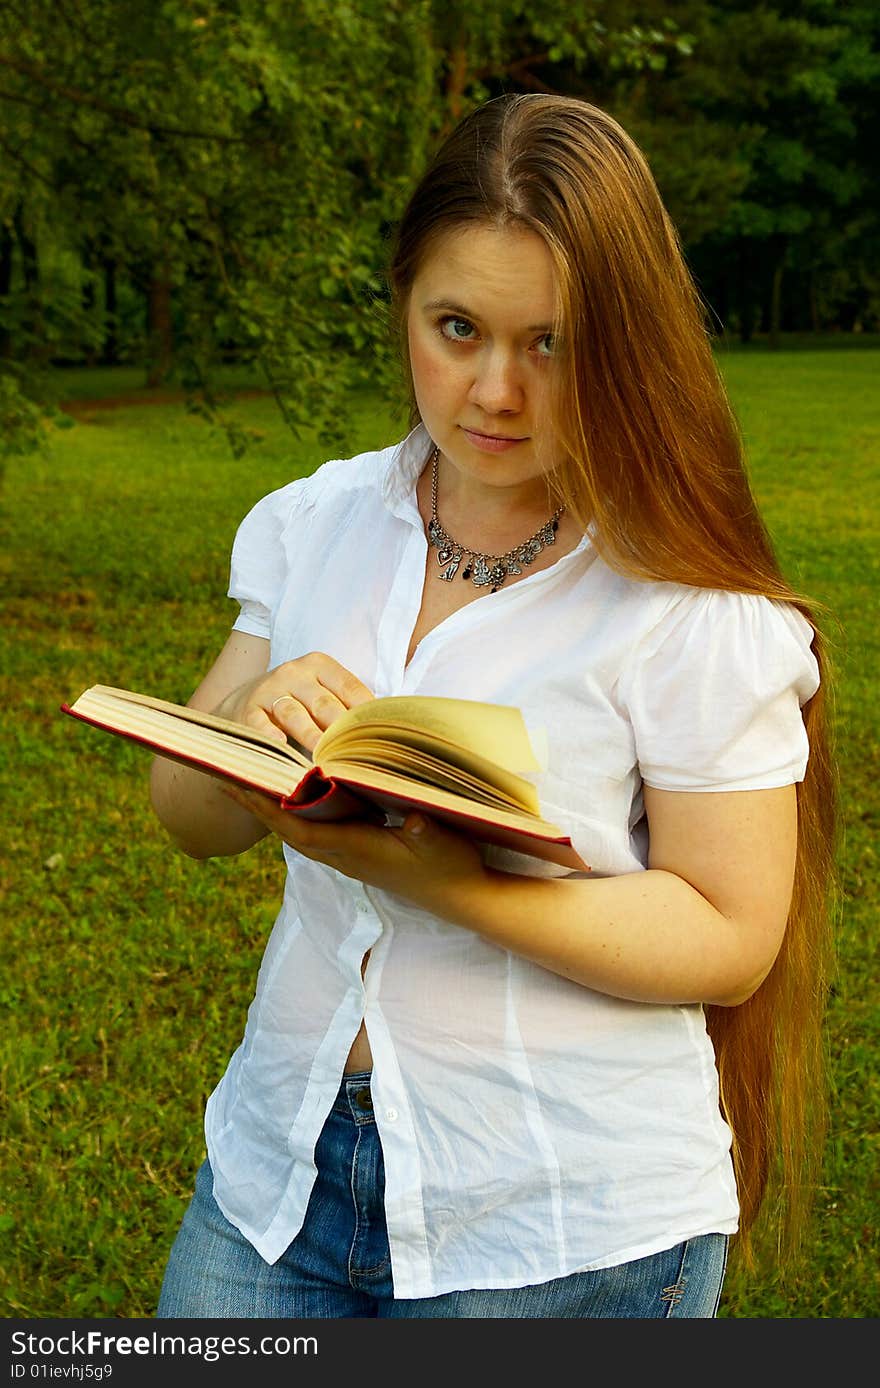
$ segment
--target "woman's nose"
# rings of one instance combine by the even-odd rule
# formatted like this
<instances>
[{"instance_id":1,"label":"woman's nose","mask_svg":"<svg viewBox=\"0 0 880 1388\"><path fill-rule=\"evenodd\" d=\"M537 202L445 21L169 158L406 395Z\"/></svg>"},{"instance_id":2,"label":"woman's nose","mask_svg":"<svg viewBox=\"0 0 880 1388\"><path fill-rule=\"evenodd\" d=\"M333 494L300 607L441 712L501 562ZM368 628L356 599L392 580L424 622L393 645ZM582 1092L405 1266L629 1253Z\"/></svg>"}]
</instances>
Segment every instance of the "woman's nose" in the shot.
<instances>
[{"instance_id":1,"label":"woman's nose","mask_svg":"<svg viewBox=\"0 0 880 1388\"><path fill-rule=\"evenodd\" d=\"M521 378L515 361L511 355L495 351L482 354L469 394L469 400L478 406L487 414L519 412L523 408L524 396Z\"/></svg>"}]
</instances>

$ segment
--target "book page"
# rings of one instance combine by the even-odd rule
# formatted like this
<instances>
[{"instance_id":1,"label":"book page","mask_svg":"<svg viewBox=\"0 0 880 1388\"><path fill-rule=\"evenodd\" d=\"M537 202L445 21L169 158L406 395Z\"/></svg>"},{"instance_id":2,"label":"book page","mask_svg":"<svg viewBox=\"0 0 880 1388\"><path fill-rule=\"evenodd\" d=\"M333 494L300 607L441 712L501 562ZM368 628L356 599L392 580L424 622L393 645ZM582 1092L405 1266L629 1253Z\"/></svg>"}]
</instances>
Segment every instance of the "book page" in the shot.
<instances>
[{"instance_id":1,"label":"book page","mask_svg":"<svg viewBox=\"0 0 880 1388\"><path fill-rule=\"evenodd\" d=\"M371 766L465 795L486 804L494 804L516 811L539 812L538 794L532 783L474 754L464 755L457 745L445 744L443 758L409 744L417 738L407 730L400 730L399 738L407 741L366 737L368 729L363 727L364 738L347 736L333 743L333 763L351 760L352 765Z\"/></svg>"},{"instance_id":2,"label":"book page","mask_svg":"<svg viewBox=\"0 0 880 1388\"><path fill-rule=\"evenodd\" d=\"M375 768L351 763L327 761L321 768L324 775L355 791L362 790L366 793L372 791L399 798L402 803L416 804L430 812L431 807L450 811L460 815L528 834L543 836L549 839L564 839L564 832L559 827L543 819L540 814L511 810L468 800L450 791L415 781L404 781L398 775Z\"/></svg>"},{"instance_id":3,"label":"book page","mask_svg":"<svg viewBox=\"0 0 880 1388\"><path fill-rule=\"evenodd\" d=\"M316 763L336 757L338 742L369 724L371 731L381 736L383 729L406 728L413 736L412 745L447 760L450 744L461 750L463 764L470 765L473 756L496 764L509 772L518 773L542 770L535 756L521 712L516 708L473 701L420 695L416 696L391 696L366 702L346 711L323 733L314 750L313 758ZM347 741L345 754L350 755L351 744Z\"/></svg>"},{"instance_id":4,"label":"book page","mask_svg":"<svg viewBox=\"0 0 880 1388\"><path fill-rule=\"evenodd\" d=\"M103 693L88 690L76 700L70 711L96 722L106 729L144 742L158 752L181 758L204 769L226 773L278 795L291 794L302 779L302 771L281 746L272 744L268 747L234 736L218 736L216 731L170 715L160 708L124 700L108 699Z\"/></svg>"},{"instance_id":5,"label":"book page","mask_svg":"<svg viewBox=\"0 0 880 1388\"><path fill-rule=\"evenodd\" d=\"M89 709L100 707L117 711L121 705L135 705L154 710L186 722L227 734L238 739L272 751L286 760L291 760L303 768L311 768L312 762L305 750L289 738L286 746L252 728L212 714L132 691L96 684L84 692L72 707L85 709L87 702Z\"/></svg>"}]
</instances>

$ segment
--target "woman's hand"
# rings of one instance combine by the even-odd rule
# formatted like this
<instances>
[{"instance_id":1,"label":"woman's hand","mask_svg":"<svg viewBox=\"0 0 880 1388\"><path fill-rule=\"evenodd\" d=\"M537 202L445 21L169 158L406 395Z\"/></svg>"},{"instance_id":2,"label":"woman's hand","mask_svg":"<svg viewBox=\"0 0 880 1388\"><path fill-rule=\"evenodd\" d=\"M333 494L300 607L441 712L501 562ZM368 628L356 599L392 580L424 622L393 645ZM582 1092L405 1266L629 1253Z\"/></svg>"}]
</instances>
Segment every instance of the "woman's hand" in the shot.
<instances>
[{"instance_id":1,"label":"woman's hand","mask_svg":"<svg viewBox=\"0 0 880 1388\"><path fill-rule=\"evenodd\" d=\"M286 742L289 737L309 752L313 751L322 733L347 709L371 699L374 695L355 675L326 653L314 652L283 664L230 691L213 711L217 715L248 726L281 742Z\"/></svg>"},{"instance_id":2,"label":"woman's hand","mask_svg":"<svg viewBox=\"0 0 880 1388\"><path fill-rule=\"evenodd\" d=\"M324 729L349 707L373 697L359 679L327 654L314 653L269 670L270 644L267 639L233 630L219 655L189 700L189 707L240 722L284 743L289 735L311 752ZM223 783L217 778L157 755L151 767L152 803L159 819L182 850L195 858L234 855L246 850L267 833L267 826L223 793Z\"/></svg>"},{"instance_id":3,"label":"woman's hand","mask_svg":"<svg viewBox=\"0 0 880 1388\"><path fill-rule=\"evenodd\" d=\"M229 785L224 793L303 856L326 863L344 875L397 894L441 916L449 909L450 893L458 893L485 876L480 852L468 839L421 815L411 814L399 829L358 821L318 823L281 809L273 798ZM246 724L281 741L289 737L312 752L324 730L347 709L374 697L371 691L354 675L325 653L313 653L283 664L232 691L214 710L216 714Z\"/></svg>"},{"instance_id":4,"label":"woman's hand","mask_svg":"<svg viewBox=\"0 0 880 1388\"><path fill-rule=\"evenodd\" d=\"M226 793L304 857L322 862L355 880L395 893L443 918L452 919L470 892L484 887L487 874L479 850L469 839L420 814L409 814L400 828L377 826L362 821L326 822L311 821L279 807L273 798L232 785L225 787Z\"/></svg>"}]
</instances>

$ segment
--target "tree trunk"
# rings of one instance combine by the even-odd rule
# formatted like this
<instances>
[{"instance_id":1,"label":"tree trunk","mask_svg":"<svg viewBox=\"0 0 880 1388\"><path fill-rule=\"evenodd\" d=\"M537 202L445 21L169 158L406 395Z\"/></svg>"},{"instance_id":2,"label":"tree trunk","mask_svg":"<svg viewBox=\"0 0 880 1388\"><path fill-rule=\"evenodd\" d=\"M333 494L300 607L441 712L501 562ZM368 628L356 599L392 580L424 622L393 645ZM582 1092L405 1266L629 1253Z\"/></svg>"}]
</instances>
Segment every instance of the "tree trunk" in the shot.
<instances>
[{"instance_id":1,"label":"tree trunk","mask_svg":"<svg viewBox=\"0 0 880 1388\"><path fill-rule=\"evenodd\" d=\"M818 333L821 328L818 303L818 299L815 269L811 269L809 280L809 306L811 326L814 333Z\"/></svg>"},{"instance_id":2,"label":"tree trunk","mask_svg":"<svg viewBox=\"0 0 880 1388\"><path fill-rule=\"evenodd\" d=\"M710 323L710 330L713 336L726 336L729 327L730 311L730 296L728 275L725 273L713 281L712 288L712 296L708 304Z\"/></svg>"},{"instance_id":3,"label":"tree trunk","mask_svg":"<svg viewBox=\"0 0 880 1388\"><path fill-rule=\"evenodd\" d=\"M89 328L89 321L95 313L97 297L95 288L93 248L88 243L82 254L82 269L86 277L82 287L82 311L86 326L83 335L85 339L84 355L87 367L92 368L97 364L98 355Z\"/></svg>"},{"instance_id":4,"label":"tree trunk","mask_svg":"<svg viewBox=\"0 0 880 1388\"><path fill-rule=\"evenodd\" d=\"M19 202L13 217L14 229L20 252L24 286L23 346L25 356L32 358L42 355L46 345L44 340L41 307L39 297L39 261L37 244L28 231L25 221L23 204Z\"/></svg>"},{"instance_id":5,"label":"tree trunk","mask_svg":"<svg viewBox=\"0 0 880 1388\"><path fill-rule=\"evenodd\" d=\"M446 120L446 131L450 130L459 120L462 112L464 92L467 84L468 72L468 55L465 40L461 36L449 53L449 68L446 86L447 115Z\"/></svg>"},{"instance_id":6,"label":"tree trunk","mask_svg":"<svg viewBox=\"0 0 880 1388\"><path fill-rule=\"evenodd\" d=\"M0 300L7 300L11 291L14 243L12 234L5 223L0 223ZM9 358L12 354L12 338L8 324L8 310L0 303L0 357Z\"/></svg>"},{"instance_id":7,"label":"tree trunk","mask_svg":"<svg viewBox=\"0 0 880 1388\"><path fill-rule=\"evenodd\" d=\"M151 280L148 293L148 313L149 357L147 384L148 388L156 388L162 385L170 372L173 356L173 334L170 273L166 263L157 268Z\"/></svg>"},{"instance_id":8,"label":"tree trunk","mask_svg":"<svg viewBox=\"0 0 880 1388\"><path fill-rule=\"evenodd\" d=\"M119 360L118 347L117 300L116 279L116 264L112 259L104 258L102 264L104 287L104 333L101 360L103 365L111 366L117 365Z\"/></svg>"},{"instance_id":9,"label":"tree trunk","mask_svg":"<svg viewBox=\"0 0 880 1388\"><path fill-rule=\"evenodd\" d=\"M779 347L779 335L781 323L781 292L784 269L784 250L774 266L772 279L770 313L769 336L769 346L773 351Z\"/></svg>"},{"instance_id":10,"label":"tree trunk","mask_svg":"<svg viewBox=\"0 0 880 1388\"><path fill-rule=\"evenodd\" d=\"M740 238L737 259L737 303L739 318L739 334L742 344L751 343L755 327L755 308L752 242L747 238Z\"/></svg>"}]
</instances>

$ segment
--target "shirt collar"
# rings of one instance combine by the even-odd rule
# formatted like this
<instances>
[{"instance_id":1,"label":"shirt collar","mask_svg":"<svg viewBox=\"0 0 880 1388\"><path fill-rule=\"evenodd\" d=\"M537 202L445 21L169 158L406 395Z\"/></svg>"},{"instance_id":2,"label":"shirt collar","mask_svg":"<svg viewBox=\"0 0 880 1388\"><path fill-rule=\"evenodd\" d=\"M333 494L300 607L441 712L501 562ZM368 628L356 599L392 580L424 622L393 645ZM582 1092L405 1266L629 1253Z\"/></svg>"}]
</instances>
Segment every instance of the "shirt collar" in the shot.
<instances>
[{"instance_id":1,"label":"shirt collar","mask_svg":"<svg viewBox=\"0 0 880 1388\"><path fill-rule=\"evenodd\" d=\"M420 423L393 449L382 482L382 498L386 505L394 514L411 519L414 511L421 526L421 521L415 499L415 487L434 446L433 442L424 425Z\"/></svg>"}]
</instances>

